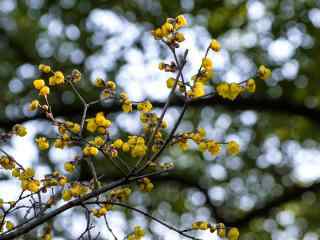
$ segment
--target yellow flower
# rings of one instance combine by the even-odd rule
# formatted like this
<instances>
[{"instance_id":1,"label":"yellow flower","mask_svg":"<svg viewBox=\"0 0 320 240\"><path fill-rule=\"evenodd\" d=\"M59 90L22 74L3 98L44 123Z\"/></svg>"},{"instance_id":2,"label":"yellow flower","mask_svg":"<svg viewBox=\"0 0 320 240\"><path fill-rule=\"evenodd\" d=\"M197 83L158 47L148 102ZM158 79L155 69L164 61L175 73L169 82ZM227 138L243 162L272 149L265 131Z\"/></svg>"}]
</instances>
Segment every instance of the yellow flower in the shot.
<instances>
[{"instance_id":1,"label":"yellow flower","mask_svg":"<svg viewBox=\"0 0 320 240\"><path fill-rule=\"evenodd\" d=\"M166 82L167 86L167 88L172 88L173 87L176 80L176 79L171 77L169 78L168 78Z\"/></svg>"},{"instance_id":2,"label":"yellow flower","mask_svg":"<svg viewBox=\"0 0 320 240\"><path fill-rule=\"evenodd\" d=\"M162 35L163 34L165 36L169 35L173 30L173 25L171 23L167 22L165 23L161 26Z\"/></svg>"},{"instance_id":3,"label":"yellow flower","mask_svg":"<svg viewBox=\"0 0 320 240\"><path fill-rule=\"evenodd\" d=\"M200 151L203 152L205 152L207 149L207 143L205 142L201 142L198 146Z\"/></svg>"},{"instance_id":4,"label":"yellow flower","mask_svg":"<svg viewBox=\"0 0 320 240\"><path fill-rule=\"evenodd\" d=\"M79 133L81 128L81 126L79 124L75 123L74 123L72 127L69 129L74 133Z\"/></svg>"},{"instance_id":5,"label":"yellow flower","mask_svg":"<svg viewBox=\"0 0 320 240\"><path fill-rule=\"evenodd\" d=\"M21 137L25 137L23 136L27 135L27 130L25 126L24 128L24 126L20 124L16 124L15 126L14 124L13 131L13 132L17 135Z\"/></svg>"},{"instance_id":6,"label":"yellow flower","mask_svg":"<svg viewBox=\"0 0 320 240\"><path fill-rule=\"evenodd\" d=\"M214 156L220 153L221 149L221 148L220 144L219 144L212 140L211 140L207 142L207 148L210 153Z\"/></svg>"},{"instance_id":7,"label":"yellow flower","mask_svg":"<svg viewBox=\"0 0 320 240\"><path fill-rule=\"evenodd\" d=\"M227 146L227 150L229 154L234 155L238 154L240 151L240 147L238 143L234 141L229 141L231 142L228 142Z\"/></svg>"},{"instance_id":8,"label":"yellow flower","mask_svg":"<svg viewBox=\"0 0 320 240\"><path fill-rule=\"evenodd\" d=\"M204 84L201 82L196 82L193 88L193 96L196 97L200 97L204 95L205 95Z\"/></svg>"},{"instance_id":9,"label":"yellow flower","mask_svg":"<svg viewBox=\"0 0 320 240\"><path fill-rule=\"evenodd\" d=\"M271 70L263 65L261 65L258 70L258 74L261 79L264 80L268 80L266 79L270 78L271 74L272 74Z\"/></svg>"},{"instance_id":10,"label":"yellow flower","mask_svg":"<svg viewBox=\"0 0 320 240\"><path fill-rule=\"evenodd\" d=\"M123 143L122 147L122 151L127 152L130 150L130 145L127 143Z\"/></svg>"},{"instance_id":11,"label":"yellow flower","mask_svg":"<svg viewBox=\"0 0 320 240\"><path fill-rule=\"evenodd\" d=\"M192 223L192 229L197 230L207 230L209 227L209 225L207 221L199 221Z\"/></svg>"},{"instance_id":12,"label":"yellow flower","mask_svg":"<svg viewBox=\"0 0 320 240\"><path fill-rule=\"evenodd\" d=\"M39 90L45 86L45 81L42 79L37 79L33 81L34 89L35 87L38 91Z\"/></svg>"},{"instance_id":13,"label":"yellow flower","mask_svg":"<svg viewBox=\"0 0 320 240\"><path fill-rule=\"evenodd\" d=\"M28 183L27 188L30 192L34 192L33 193L38 191L40 187L40 182L37 180L29 180Z\"/></svg>"},{"instance_id":14,"label":"yellow flower","mask_svg":"<svg viewBox=\"0 0 320 240\"><path fill-rule=\"evenodd\" d=\"M56 71L54 74L55 80L55 84L60 85L58 84L63 84L64 82L64 74L60 71Z\"/></svg>"},{"instance_id":15,"label":"yellow flower","mask_svg":"<svg viewBox=\"0 0 320 240\"><path fill-rule=\"evenodd\" d=\"M15 163L12 159L7 156L1 156L0 159L0 165L5 169L13 169L15 167Z\"/></svg>"},{"instance_id":16,"label":"yellow flower","mask_svg":"<svg viewBox=\"0 0 320 240\"><path fill-rule=\"evenodd\" d=\"M143 237L145 233L144 234L144 230L139 226L135 226L137 227L134 227L134 234L138 237Z\"/></svg>"},{"instance_id":17,"label":"yellow flower","mask_svg":"<svg viewBox=\"0 0 320 240\"><path fill-rule=\"evenodd\" d=\"M14 224L10 221L6 221L6 229L9 231L14 228Z\"/></svg>"},{"instance_id":18,"label":"yellow flower","mask_svg":"<svg viewBox=\"0 0 320 240\"><path fill-rule=\"evenodd\" d=\"M182 15L180 15L176 17L176 28L178 29L186 25L187 25L187 21L185 17Z\"/></svg>"},{"instance_id":19,"label":"yellow flower","mask_svg":"<svg viewBox=\"0 0 320 240\"><path fill-rule=\"evenodd\" d=\"M52 86L62 84L66 81L64 81L64 76L62 72L61 71L57 71L53 73L55 74L49 78L49 85Z\"/></svg>"},{"instance_id":20,"label":"yellow flower","mask_svg":"<svg viewBox=\"0 0 320 240\"><path fill-rule=\"evenodd\" d=\"M63 176L61 176L60 178L59 176L58 182L60 186L64 186L68 181L67 177Z\"/></svg>"},{"instance_id":21,"label":"yellow flower","mask_svg":"<svg viewBox=\"0 0 320 240\"><path fill-rule=\"evenodd\" d=\"M229 94L228 98L231 100L234 100L241 92L241 86L239 84L235 83L231 83L229 89Z\"/></svg>"},{"instance_id":22,"label":"yellow flower","mask_svg":"<svg viewBox=\"0 0 320 240\"><path fill-rule=\"evenodd\" d=\"M45 86L41 88L39 94L39 95L46 96L50 93L50 88L47 86Z\"/></svg>"},{"instance_id":23,"label":"yellow flower","mask_svg":"<svg viewBox=\"0 0 320 240\"><path fill-rule=\"evenodd\" d=\"M47 233L43 235L41 239L44 240L52 240L52 234L51 233Z\"/></svg>"},{"instance_id":24,"label":"yellow flower","mask_svg":"<svg viewBox=\"0 0 320 240\"><path fill-rule=\"evenodd\" d=\"M81 186L79 183L74 183L70 189L72 196L77 197L78 195L79 197L82 191Z\"/></svg>"},{"instance_id":25,"label":"yellow flower","mask_svg":"<svg viewBox=\"0 0 320 240\"><path fill-rule=\"evenodd\" d=\"M98 87L105 87L105 81L101 78L97 78L95 82L95 85Z\"/></svg>"},{"instance_id":26,"label":"yellow flower","mask_svg":"<svg viewBox=\"0 0 320 240\"><path fill-rule=\"evenodd\" d=\"M217 93L224 98L227 98L229 94L229 85L226 83L220 83L216 88Z\"/></svg>"},{"instance_id":27,"label":"yellow flower","mask_svg":"<svg viewBox=\"0 0 320 240\"><path fill-rule=\"evenodd\" d=\"M204 128L199 128L198 131L201 137L205 137L206 136L206 132Z\"/></svg>"},{"instance_id":28,"label":"yellow flower","mask_svg":"<svg viewBox=\"0 0 320 240\"><path fill-rule=\"evenodd\" d=\"M161 29L162 28L158 28L152 31L151 32L151 33L156 40L157 40L161 39L164 35Z\"/></svg>"},{"instance_id":29,"label":"yellow flower","mask_svg":"<svg viewBox=\"0 0 320 240\"><path fill-rule=\"evenodd\" d=\"M118 139L113 142L113 146L118 149L120 149L123 145L124 144L122 140L120 139Z\"/></svg>"},{"instance_id":30,"label":"yellow flower","mask_svg":"<svg viewBox=\"0 0 320 240\"><path fill-rule=\"evenodd\" d=\"M95 136L94 143L95 144L99 146L103 145L105 141L104 140L101 136L97 136L96 138Z\"/></svg>"},{"instance_id":31,"label":"yellow flower","mask_svg":"<svg viewBox=\"0 0 320 240\"><path fill-rule=\"evenodd\" d=\"M111 125L111 121L105 118L104 113L102 112L98 112L100 113L97 113L95 118L95 122L97 125L98 126L107 128Z\"/></svg>"},{"instance_id":32,"label":"yellow flower","mask_svg":"<svg viewBox=\"0 0 320 240\"><path fill-rule=\"evenodd\" d=\"M220 96L221 96L228 99L233 100L240 94L242 89L240 85L236 83L226 84L228 83L220 83L216 88L216 90Z\"/></svg>"},{"instance_id":33,"label":"yellow flower","mask_svg":"<svg viewBox=\"0 0 320 240\"><path fill-rule=\"evenodd\" d=\"M137 107L138 110L143 112L146 113L151 111L152 109L152 105L150 101L144 101L146 102L139 103Z\"/></svg>"},{"instance_id":34,"label":"yellow flower","mask_svg":"<svg viewBox=\"0 0 320 240\"><path fill-rule=\"evenodd\" d=\"M44 137L40 137L35 140L40 150L45 150L49 148L49 144L47 139Z\"/></svg>"},{"instance_id":35,"label":"yellow flower","mask_svg":"<svg viewBox=\"0 0 320 240\"><path fill-rule=\"evenodd\" d=\"M28 168L26 169L25 169L21 175L21 179L24 179L22 180L28 179L34 177L35 173L33 169L32 168Z\"/></svg>"},{"instance_id":36,"label":"yellow flower","mask_svg":"<svg viewBox=\"0 0 320 240\"><path fill-rule=\"evenodd\" d=\"M65 142L61 139L56 139L54 143L54 146L57 148L63 149L65 145Z\"/></svg>"},{"instance_id":37,"label":"yellow flower","mask_svg":"<svg viewBox=\"0 0 320 240\"><path fill-rule=\"evenodd\" d=\"M149 178L146 177L142 179L139 185L139 187L140 191L145 192L151 192L153 190L154 186L152 182L151 182Z\"/></svg>"},{"instance_id":38,"label":"yellow flower","mask_svg":"<svg viewBox=\"0 0 320 240\"><path fill-rule=\"evenodd\" d=\"M40 104L38 100L33 100L29 105L29 111L34 111L38 108Z\"/></svg>"},{"instance_id":39,"label":"yellow flower","mask_svg":"<svg viewBox=\"0 0 320 240\"><path fill-rule=\"evenodd\" d=\"M12 171L12 176L17 177L19 177L20 176L20 172L19 168L14 168Z\"/></svg>"},{"instance_id":40,"label":"yellow flower","mask_svg":"<svg viewBox=\"0 0 320 240\"><path fill-rule=\"evenodd\" d=\"M253 79L249 79L246 83L246 90L251 93L254 93L256 89L256 87L255 80Z\"/></svg>"},{"instance_id":41,"label":"yellow flower","mask_svg":"<svg viewBox=\"0 0 320 240\"><path fill-rule=\"evenodd\" d=\"M178 31L175 35L175 40L178 42L183 42L185 39L184 34L179 32Z\"/></svg>"},{"instance_id":42,"label":"yellow flower","mask_svg":"<svg viewBox=\"0 0 320 240\"><path fill-rule=\"evenodd\" d=\"M215 39L212 39L211 44L210 42L210 47L213 51L217 52L220 51L221 47L220 43Z\"/></svg>"},{"instance_id":43,"label":"yellow flower","mask_svg":"<svg viewBox=\"0 0 320 240\"><path fill-rule=\"evenodd\" d=\"M64 164L64 168L67 172L72 173L75 169L75 165L71 162L67 162Z\"/></svg>"},{"instance_id":44,"label":"yellow flower","mask_svg":"<svg viewBox=\"0 0 320 240\"><path fill-rule=\"evenodd\" d=\"M39 64L38 68L39 70L40 71L44 73L49 73L51 71L51 67L48 65L43 64Z\"/></svg>"},{"instance_id":45,"label":"yellow flower","mask_svg":"<svg viewBox=\"0 0 320 240\"><path fill-rule=\"evenodd\" d=\"M125 100L122 105L122 108L123 112L129 113L127 112L132 112L132 105L131 101L127 100Z\"/></svg>"},{"instance_id":46,"label":"yellow flower","mask_svg":"<svg viewBox=\"0 0 320 240\"><path fill-rule=\"evenodd\" d=\"M97 217L99 217L104 216L107 212L108 210L106 208L102 207L93 214Z\"/></svg>"},{"instance_id":47,"label":"yellow flower","mask_svg":"<svg viewBox=\"0 0 320 240\"><path fill-rule=\"evenodd\" d=\"M216 227L217 229L217 235L221 238L225 238L226 232L225 225L222 223L218 223Z\"/></svg>"},{"instance_id":48,"label":"yellow flower","mask_svg":"<svg viewBox=\"0 0 320 240\"><path fill-rule=\"evenodd\" d=\"M98 126L97 125L94 118L91 118L86 120L87 122L87 127L86 127L88 131L93 132L91 133L95 132Z\"/></svg>"},{"instance_id":49,"label":"yellow flower","mask_svg":"<svg viewBox=\"0 0 320 240\"><path fill-rule=\"evenodd\" d=\"M75 83L79 82L81 79L81 72L79 70L75 69L73 71L72 69L71 78L72 76L72 81Z\"/></svg>"},{"instance_id":50,"label":"yellow flower","mask_svg":"<svg viewBox=\"0 0 320 240\"><path fill-rule=\"evenodd\" d=\"M240 234L238 229L234 227L232 228L228 231L227 237L230 239L228 240L238 240Z\"/></svg>"},{"instance_id":51,"label":"yellow flower","mask_svg":"<svg viewBox=\"0 0 320 240\"><path fill-rule=\"evenodd\" d=\"M87 156L95 156L97 155L99 151L98 148L91 146L85 146L83 150L84 155Z\"/></svg>"},{"instance_id":52,"label":"yellow flower","mask_svg":"<svg viewBox=\"0 0 320 240\"><path fill-rule=\"evenodd\" d=\"M179 146L182 151L184 151L188 150L189 146L187 140L182 140L178 142Z\"/></svg>"},{"instance_id":53,"label":"yellow flower","mask_svg":"<svg viewBox=\"0 0 320 240\"><path fill-rule=\"evenodd\" d=\"M202 61L202 65L207 71L212 70L213 66L213 64L210 58L206 57L207 58L203 58Z\"/></svg>"},{"instance_id":54,"label":"yellow flower","mask_svg":"<svg viewBox=\"0 0 320 240\"><path fill-rule=\"evenodd\" d=\"M62 193L62 197L64 201L67 201L71 199L72 198L72 194L70 190L64 190Z\"/></svg>"},{"instance_id":55,"label":"yellow flower","mask_svg":"<svg viewBox=\"0 0 320 240\"><path fill-rule=\"evenodd\" d=\"M145 155L146 151L146 146L141 144L138 145L138 144L134 146L132 150L131 155L134 157L140 157Z\"/></svg>"},{"instance_id":56,"label":"yellow flower","mask_svg":"<svg viewBox=\"0 0 320 240\"><path fill-rule=\"evenodd\" d=\"M106 85L106 87L112 90L113 91L117 90L116 89L116 85L114 81L108 81Z\"/></svg>"}]
</instances>

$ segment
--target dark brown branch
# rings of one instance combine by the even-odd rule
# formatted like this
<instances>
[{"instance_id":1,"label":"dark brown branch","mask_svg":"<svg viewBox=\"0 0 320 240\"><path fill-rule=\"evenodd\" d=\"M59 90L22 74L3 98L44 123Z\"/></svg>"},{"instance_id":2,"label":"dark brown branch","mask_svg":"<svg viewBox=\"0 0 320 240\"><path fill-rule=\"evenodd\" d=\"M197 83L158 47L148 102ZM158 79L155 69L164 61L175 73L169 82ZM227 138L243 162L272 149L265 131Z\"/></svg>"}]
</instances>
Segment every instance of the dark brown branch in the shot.
<instances>
[{"instance_id":1,"label":"dark brown branch","mask_svg":"<svg viewBox=\"0 0 320 240\"><path fill-rule=\"evenodd\" d=\"M175 175L168 175L166 176L159 176L155 178L154 178L153 182L156 183L161 183L165 182L177 184L183 187L195 188L203 194L204 194L206 201L206 203L210 211L212 216L216 221L217 222L223 222L224 219L220 216L220 212L217 207L213 204L210 198L208 191L205 187L198 183L198 181L191 178L190 177L186 178L181 176Z\"/></svg>"},{"instance_id":2,"label":"dark brown branch","mask_svg":"<svg viewBox=\"0 0 320 240\"><path fill-rule=\"evenodd\" d=\"M188 107L220 106L233 111L240 110L254 110L260 112L281 113L290 116L295 115L303 117L312 121L318 125L320 117L320 110L308 108L305 105L291 101L285 98L272 99L259 97L251 97L245 98L243 97L233 101L226 100L216 96L212 96L205 99L199 99L191 102ZM55 106L56 116L72 117L77 116L83 111L79 106L70 106L59 109ZM29 120L44 119L45 117L39 114L31 118L24 118L12 120L0 120L0 127L8 129L17 123L22 123ZM91 107L90 112L104 111L107 112L116 112L121 111L121 106L115 103L109 106L96 105ZM183 99L176 97L172 102L171 106L182 107L184 103ZM154 101L152 103L154 107L163 107L165 103Z\"/></svg>"},{"instance_id":3,"label":"dark brown branch","mask_svg":"<svg viewBox=\"0 0 320 240\"><path fill-rule=\"evenodd\" d=\"M296 186L290 187L285 189L285 193L280 196L273 199L266 203L262 206L255 209L249 212L245 215L244 216L239 218L239 219L230 220L226 219L224 221L225 224L239 227L243 227L249 224L251 220L252 220L259 217L265 217L269 215L273 209L281 206L282 205L291 201L295 201L300 199L303 194L309 192L316 192L320 191L320 182L318 182L306 187L300 186Z\"/></svg>"},{"instance_id":4,"label":"dark brown branch","mask_svg":"<svg viewBox=\"0 0 320 240\"><path fill-rule=\"evenodd\" d=\"M156 172L148 174L130 178L125 178L117 180L105 185L100 188L85 195L79 198L70 201L60 207L57 208L48 213L38 216L33 220L21 225L15 230L0 234L0 239L3 240L15 239L20 236L27 233L37 227L65 211L74 207L81 206L83 202L88 200L99 195L117 187L133 182L140 179L144 177L153 177L165 172L170 171L171 170L164 170L162 171Z\"/></svg>"}]
</instances>

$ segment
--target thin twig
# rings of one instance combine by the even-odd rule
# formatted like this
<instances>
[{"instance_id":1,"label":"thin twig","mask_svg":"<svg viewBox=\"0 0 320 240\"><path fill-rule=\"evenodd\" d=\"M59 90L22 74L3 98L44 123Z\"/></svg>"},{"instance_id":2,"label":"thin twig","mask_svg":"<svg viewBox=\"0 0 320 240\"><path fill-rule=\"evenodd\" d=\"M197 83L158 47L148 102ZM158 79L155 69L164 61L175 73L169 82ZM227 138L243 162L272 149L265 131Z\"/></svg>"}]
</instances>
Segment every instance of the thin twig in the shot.
<instances>
[{"instance_id":1,"label":"thin twig","mask_svg":"<svg viewBox=\"0 0 320 240\"><path fill-rule=\"evenodd\" d=\"M114 239L114 240L118 240L118 239L114 233L108 222L106 215L104 215L104 218L106 226L109 231L112 235Z\"/></svg>"},{"instance_id":2,"label":"thin twig","mask_svg":"<svg viewBox=\"0 0 320 240\"><path fill-rule=\"evenodd\" d=\"M139 209L123 203L110 201L91 201L89 202L84 203L87 204L111 204L113 205L122 207L139 213L160 224L166 227L171 230L172 230L185 237L190 239L197 240L202 240L185 233L183 230L180 230L162 220L147 213L142 210Z\"/></svg>"}]
</instances>

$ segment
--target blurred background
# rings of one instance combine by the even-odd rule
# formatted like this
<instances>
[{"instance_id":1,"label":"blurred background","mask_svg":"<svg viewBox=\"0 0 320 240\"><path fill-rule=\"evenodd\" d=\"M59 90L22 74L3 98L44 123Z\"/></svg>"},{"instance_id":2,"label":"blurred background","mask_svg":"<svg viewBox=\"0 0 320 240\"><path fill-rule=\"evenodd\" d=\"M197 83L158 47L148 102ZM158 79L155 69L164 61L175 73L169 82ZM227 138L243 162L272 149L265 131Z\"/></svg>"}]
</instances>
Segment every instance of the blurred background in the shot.
<instances>
[{"instance_id":1,"label":"blurred background","mask_svg":"<svg viewBox=\"0 0 320 240\"><path fill-rule=\"evenodd\" d=\"M33 166L39 175L47 174L53 169L62 170L64 162L72 159L79 151L78 147L61 150L53 149L40 154L34 144L34 137L39 134L51 135L53 130L41 115L28 112L28 103L38 95L32 88L32 81L39 76L37 69L39 63L50 64L54 69L69 73L75 68L84 73L79 88L88 99L94 100L100 97L93 81L98 77L115 80L121 90L127 91L131 100L151 99L159 107L169 93L165 83L170 74L159 72L158 62L172 59L169 52L150 35L150 29L160 25L166 18L184 14L190 25L182 30L187 39L181 46L180 55L186 47L190 49L185 76L190 78L197 68L211 38L217 38L223 46L220 53L210 53L214 63L215 75L210 84L221 81L240 82L252 76L260 64L265 64L273 70L272 80L257 82L257 94L241 96L235 103L216 98L190 107L178 131L193 130L199 127L207 128L208 137L221 141L233 139L241 144L241 154L234 157L223 155L214 158L208 154L199 153L194 145L184 153L174 146L161 156L161 162L173 162L177 167L176 172L156 180L154 193L148 195L135 191L128 202L134 206L141 208L181 228L188 227L194 220L205 220L240 227L241 239L306 240L319 240L320 206L319 198L320 156L319 136L320 112L319 106L320 96L319 86L320 72L320 0L270 0L266 1L220 0L82 0L0 0L0 72L1 90L0 101L0 128L7 131L16 123L24 123L30 134L25 138L13 138L10 143L2 147L12 154L25 166ZM112 227L121 240L137 223L149 230L146 239L181 239L178 235L137 214L118 209L107 214ZM79 120L83 108L68 87L61 87L49 96L54 113L61 118ZM96 108L103 109L114 122L111 132L112 137L137 133L141 131L138 113L123 114L110 102ZM64 213L53 221L54 239L77 239L86 223L83 214L75 210ZM0 170L0 197L13 200L18 192L17 184L6 171ZM170 109L166 117L170 129L179 113L180 105L176 102ZM97 159L99 163L112 179L114 175L109 163L102 159ZM112 239L99 220L95 232L101 230L100 239ZM212 234L201 233L199 237L215 239ZM35 239L36 231L25 238Z\"/></svg>"}]
</instances>

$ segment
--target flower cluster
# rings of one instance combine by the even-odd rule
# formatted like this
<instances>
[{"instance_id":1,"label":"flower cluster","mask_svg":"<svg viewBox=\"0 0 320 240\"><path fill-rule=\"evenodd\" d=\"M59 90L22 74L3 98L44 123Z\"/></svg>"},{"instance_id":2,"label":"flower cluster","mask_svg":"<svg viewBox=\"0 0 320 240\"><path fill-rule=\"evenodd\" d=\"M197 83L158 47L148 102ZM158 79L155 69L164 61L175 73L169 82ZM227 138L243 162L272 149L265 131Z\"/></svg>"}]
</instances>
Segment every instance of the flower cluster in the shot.
<instances>
[{"instance_id":1,"label":"flower cluster","mask_svg":"<svg viewBox=\"0 0 320 240\"><path fill-rule=\"evenodd\" d=\"M105 98L110 98L114 96L116 91L116 87L117 87L115 82L110 80L109 81L105 81L105 80L101 78L97 78L95 83L97 87L102 88L102 97Z\"/></svg>"},{"instance_id":2,"label":"flower cluster","mask_svg":"<svg viewBox=\"0 0 320 240\"><path fill-rule=\"evenodd\" d=\"M93 133L97 131L97 132L101 134L105 134L106 133L106 129L110 127L111 125L111 121L105 117L104 113L102 112L98 112L95 117L96 118L89 118L85 121L87 121L87 127L86 127L89 132Z\"/></svg>"},{"instance_id":3,"label":"flower cluster","mask_svg":"<svg viewBox=\"0 0 320 240\"><path fill-rule=\"evenodd\" d=\"M132 107L132 103L129 99L127 94L123 92L120 94L120 98L122 106L122 110L127 113L130 112L132 112L133 108Z\"/></svg>"},{"instance_id":4,"label":"flower cluster","mask_svg":"<svg viewBox=\"0 0 320 240\"><path fill-rule=\"evenodd\" d=\"M154 186L150 179L146 177L142 178L144 179L139 180L139 187L140 191L145 192L151 192L153 190Z\"/></svg>"},{"instance_id":5,"label":"flower cluster","mask_svg":"<svg viewBox=\"0 0 320 240\"><path fill-rule=\"evenodd\" d=\"M155 39L159 40L162 39L166 41L176 45L179 43L184 41L185 39L184 35L180 32L176 32L181 28L187 25L187 21L185 17L182 15L180 15L175 18L168 18L164 24L161 27L157 28L151 32Z\"/></svg>"},{"instance_id":6,"label":"flower cluster","mask_svg":"<svg viewBox=\"0 0 320 240\"><path fill-rule=\"evenodd\" d=\"M121 202L128 200L129 196L131 195L132 191L129 187L121 187L123 188L118 188L111 191L110 194L110 198L116 200L117 200Z\"/></svg>"},{"instance_id":7,"label":"flower cluster","mask_svg":"<svg viewBox=\"0 0 320 240\"><path fill-rule=\"evenodd\" d=\"M35 140L37 144L39 149L41 150L45 150L49 148L49 143L46 137L40 137Z\"/></svg>"},{"instance_id":8,"label":"flower cluster","mask_svg":"<svg viewBox=\"0 0 320 240\"><path fill-rule=\"evenodd\" d=\"M63 175L56 171L55 171L51 174L46 175L44 179L42 180L43 184L43 186L48 188L51 187L56 186L60 186L62 187L66 185L69 181L67 177Z\"/></svg>"},{"instance_id":9,"label":"flower cluster","mask_svg":"<svg viewBox=\"0 0 320 240\"><path fill-rule=\"evenodd\" d=\"M192 98L196 98L201 97L205 95L205 85L208 81L213 75L213 64L212 60L208 57L208 53L210 49L215 52L220 51L221 47L220 42L216 39L212 39L205 56L202 60L200 68L197 74L193 75L191 79L191 83L180 80L172 77L168 78L166 83L168 88L172 88L178 85L180 93L181 92L187 93L188 97ZM179 48L179 43L185 40L183 33L178 31L181 27L186 25L187 21L184 16L181 15L176 18L168 18L166 22L160 27L152 31L152 35L158 40L162 40L164 42L172 49ZM176 72L179 66L175 62L167 63L161 62L159 65L159 69L168 72ZM189 90L187 92L187 86Z\"/></svg>"},{"instance_id":10,"label":"flower cluster","mask_svg":"<svg viewBox=\"0 0 320 240\"><path fill-rule=\"evenodd\" d=\"M96 217L98 217L98 218L103 216L109 211L112 209L112 204L107 203L103 204L101 204L103 205L98 208L95 208L91 209L92 214Z\"/></svg>"},{"instance_id":11,"label":"flower cluster","mask_svg":"<svg viewBox=\"0 0 320 240\"><path fill-rule=\"evenodd\" d=\"M24 170L23 169L20 173L20 170L16 172L15 173L21 182L21 186L22 190L27 190L31 192L36 192L39 190L40 186L40 181L35 179L34 178L35 173L33 169L32 168L28 168Z\"/></svg>"},{"instance_id":12,"label":"flower cluster","mask_svg":"<svg viewBox=\"0 0 320 240\"><path fill-rule=\"evenodd\" d=\"M254 79L252 78L251 78L247 80L240 83L229 83L223 82L217 85L216 88L217 93L222 97L230 100L234 100L241 94L239 93L245 92L254 93L256 89L256 84ZM271 70L266 67L263 65L259 67L257 75L260 79L267 80L271 75Z\"/></svg>"},{"instance_id":13,"label":"flower cluster","mask_svg":"<svg viewBox=\"0 0 320 240\"><path fill-rule=\"evenodd\" d=\"M115 140L113 143L113 147L124 152L129 152L132 157L140 157L145 155L147 148L147 147L145 144L145 140L143 137L139 136L128 136L128 141L126 142L124 142L120 139Z\"/></svg>"},{"instance_id":14,"label":"flower cluster","mask_svg":"<svg viewBox=\"0 0 320 240\"><path fill-rule=\"evenodd\" d=\"M13 126L12 130L13 134L15 134L21 137L23 137L27 135L27 130L25 126L24 128L24 126L20 124L17 124Z\"/></svg>"},{"instance_id":15,"label":"flower cluster","mask_svg":"<svg viewBox=\"0 0 320 240\"><path fill-rule=\"evenodd\" d=\"M225 225L222 223L214 224L210 224L206 221L198 221L193 223L192 224L192 229L195 230L210 230L211 234L212 233L216 232L217 234L220 238L224 238L226 237L230 240L238 240L240 234L238 229L234 227L227 229Z\"/></svg>"},{"instance_id":16,"label":"flower cluster","mask_svg":"<svg viewBox=\"0 0 320 240\"><path fill-rule=\"evenodd\" d=\"M141 240L142 238L145 234L144 230L139 226L135 226L134 229L133 233L130 234L127 239L130 240Z\"/></svg>"},{"instance_id":17,"label":"flower cluster","mask_svg":"<svg viewBox=\"0 0 320 240\"><path fill-rule=\"evenodd\" d=\"M66 201L70 200L73 197L79 197L87 193L89 189L88 188L88 187L78 182L73 182L69 187L63 190L62 195L63 200Z\"/></svg>"},{"instance_id":18,"label":"flower cluster","mask_svg":"<svg viewBox=\"0 0 320 240\"><path fill-rule=\"evenodd\" d=\"M45 96L49 95L50 91L49 85L50 86L60 85L65 83L65 78L64 74L60 71L53 71L50 66L44 64L40 64L38 67L38 69L42 72L46 74L52 74L49 78L48 82L49 86L47 86L45 80L40 78L33 81L33 87L39 91L39 95L44 96Z\"/></svg>"},{"instance_id":19,"label":"flower cluster","mask_svg":"<svg viewBox=\"0 0 320 240\"><path fill-rule=\"evenodd\" d=\"M198 149L202 152L209 151L213 157L214 156L218 155L221 151L221 146L225 144L227 145L226 149L228 154L232 155L236 155L240 152L240 148L239 144L235 141L231 141L226 143L220 143L214 140L208 139L205 138L206 134L205 130L203 128L199 128L197 131L193 132L186 132L182 134L175 137L175 139L174 143L178 143L179 147L184 151L189 149L188 140L192 140L198 145Z\"/></svg>"}]
</instances>

